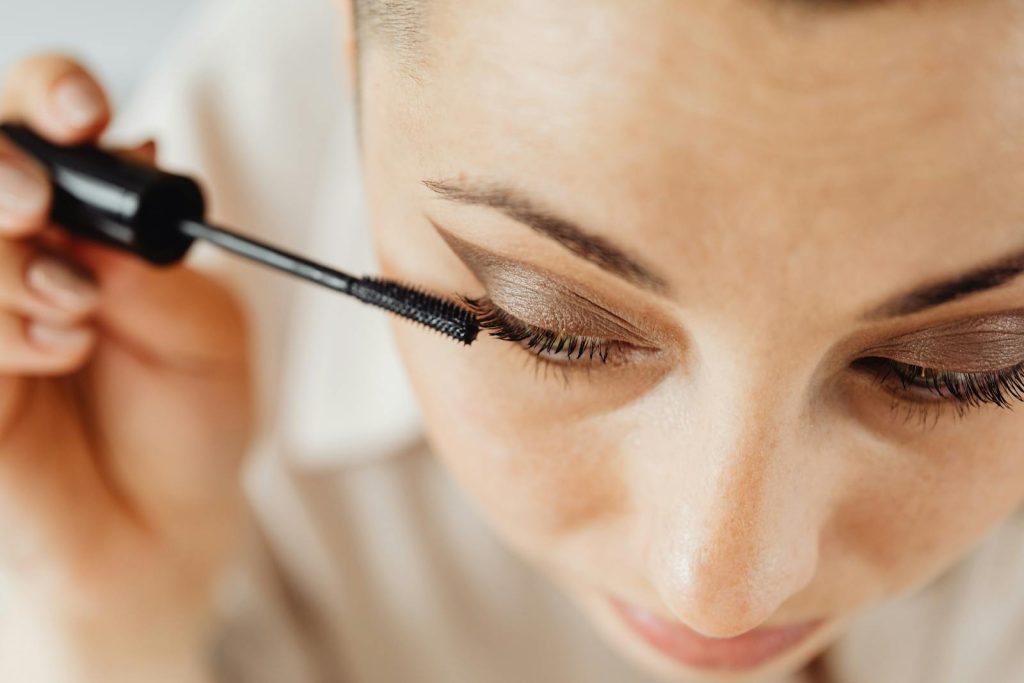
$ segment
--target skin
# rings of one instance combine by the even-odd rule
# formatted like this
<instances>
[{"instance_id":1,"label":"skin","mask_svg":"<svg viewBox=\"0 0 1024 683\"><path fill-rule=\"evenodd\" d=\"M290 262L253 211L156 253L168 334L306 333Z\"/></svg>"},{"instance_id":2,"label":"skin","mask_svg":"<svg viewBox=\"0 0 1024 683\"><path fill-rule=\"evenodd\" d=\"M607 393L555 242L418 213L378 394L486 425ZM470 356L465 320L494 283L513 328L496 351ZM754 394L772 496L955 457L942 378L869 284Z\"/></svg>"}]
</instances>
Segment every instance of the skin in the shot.
<instances>
[{"instance_id":1,"label":"skin","mask_svg":"<svg viewBox=\"0 0 1024 683\"><path fill-rule=\"evenodd\" d=\"M239 302L219 279L184 266L160 269L105 247L70 238L47 220L52 196L44 170L0 137L0 560L6 597L0 620L0 680L199 683L207 680L206 645L211 589L243 539L244 501L237 475L253 423L245 317ZM68 144L95 141L111 117L101 86L80 66L61 55L41 55L23 61L6 76L0 96L0 120L21 120L55 143ZM155 149L151 144L124 153L152 162ZM54 259L76 274L54 275ZM41 324L50 330L44 337L34 333Z\"/></svg>"},{"instance_id":2,"label":"skin","mask_svg":"<svg viewBox=\"0 0 1024 683\"><path fill-rule=\"evenodd\" d=\"M631 351L585 370L533 365L527 351L510 342L484 337L468 349L402 322L394 327L437 454L503 537L558 582L626 654L656 674L687 681L709 678L671 663L623 627L607 606L608 594L708 636L726 636L823 617L828 627L768 668L793 670L828 644L861 608L927 584L1019 506L1024 493L1021 414L989 406L968 412L900 400L855 364L869 354L949 370L988 370L1022 361L1020 282L900 318L863 317L912 287L952 276L1021 249L1020 40L1019 2L989 0L863 4L817 12L809 3L661 1L544 0L434 0L417 65L401 63L381 44L362 53L363 148L376 240L385 273L436 289L488 297L534 325L628 341ZM103 248L64 240L49 224L45 174L0 139L0 197L21 199L0 212L0 557L11 590L0 619L0 679L43 681L207 681L203 643L210 587L240 534L236 469L252 426L243 311L223 283L188 268L153 269ZM0 116L24 120L55 143L94 141L111 116L99 86L81 67L60 56L25 61L4 83ZM662 295L616 277L493 209L449 201L423 183L424 179L505 186L627 251L665 281ZM35 291L30 265L48 253L92 274L70 292ZM97 106L68 115L59 85L83 79ZM65 330L64 344L43 344L28 333L39 322Z\"/></svg>"},{"instance_id":3,"label":"skin","mask_svg":"<svg viewBox=\"0 0 1024 683\"><path fill-rule=\"evenodd\" d=\"M410 69L385 45L371 44L361 56L362 139L375 238L386 274L438 290L492 298L526 323L595 336L612 328L572 297L594 302L640 331L645 350L621 362L579 370L534 365L526 350L508 341L484 337L467 350L410 324L394 327L436 453L503 538L562 585L620 649L656 674L687 681L707 678L658 655L609 613L609 594L712 638L822 618L828 625L797 650L766 666L773 672L796 669L833 640L860 609L925 585L961 558L1024 499L1024 414L987 405L960 415L952 403L921 404L927 393L899 397L854 363L871 354L942 370L979 371L1023 362L1019 281L910 315L864 320L861 316L909 289L953 276L1022 249L1024 141L1019 134L1024 18L1016 2L873 3L846 8L740 2L568 0L560 3L436 0L426 18L421 62ZM659 296L611 274L492 208L449 201L423 184L423 180L506 187L616 245L663 278L668 288ZM993 316L977 331L975 316Z\"/></svg>"}]
</instances>

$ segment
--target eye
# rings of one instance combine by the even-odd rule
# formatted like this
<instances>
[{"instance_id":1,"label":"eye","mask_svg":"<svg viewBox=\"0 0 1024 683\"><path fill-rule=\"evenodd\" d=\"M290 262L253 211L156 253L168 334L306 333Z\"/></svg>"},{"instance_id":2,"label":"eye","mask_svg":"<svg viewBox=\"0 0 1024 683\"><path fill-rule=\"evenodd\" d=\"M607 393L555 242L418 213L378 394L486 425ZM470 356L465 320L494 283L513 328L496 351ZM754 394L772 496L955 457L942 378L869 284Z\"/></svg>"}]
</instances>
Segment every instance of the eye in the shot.
<instances>
[{"instance_id":1,"label":"eye","mask_svg":"<svg viewBox=\"0 0 1024 683\"><path fill-rule=\"evenodd\" d=\"M898 400L924 410L930 406L947 404L955 406L961 416L970 408L991 404L1004 408L1011 408L1013 404L1024 399L1024 362L995 372L971 372L949 371L909 364L879 357L868 357L855 361L852 367L875 374L879 383Z\"/></svg>"},{"instance_id":2,"label":"eye","mask_svg":"<svg viewBox=\"0 0 1024 683\"><path fill-rule=\"evenodd\" d=\"M622 365L630 362L636 354L654 351L625 342L562 331L549 330L522 321L496 305L488 297L476 298L462 298L463 302L476 316L481 328L488 330L491 336L517 344L541 362L560 366L566 369L591 369L597 366Z\"/></svg>"}]
</instances>

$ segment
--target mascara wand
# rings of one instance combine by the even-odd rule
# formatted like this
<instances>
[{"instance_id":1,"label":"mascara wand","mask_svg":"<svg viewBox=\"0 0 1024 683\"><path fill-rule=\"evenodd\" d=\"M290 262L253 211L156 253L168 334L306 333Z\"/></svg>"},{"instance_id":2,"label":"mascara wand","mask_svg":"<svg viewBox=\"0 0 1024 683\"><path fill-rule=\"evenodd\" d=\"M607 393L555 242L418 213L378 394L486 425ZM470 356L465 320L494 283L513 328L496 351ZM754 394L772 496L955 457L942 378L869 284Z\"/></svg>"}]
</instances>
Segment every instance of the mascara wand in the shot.
<instances>
[{"instance_id":1,"label":"mascara wand","mask_svg":"<svg viewBox=\"0 0 1024 683\"><path fill-rule=\"evenodd\" d=\"M171 174L112 154L90 145L62 147L49 143L22 125L0 124L0 132L25 152L46 166L54 185L53 220L73 234L126 250L156 265L170 265L183 259L197 238L238 255L348 295L424 325L465 344L473 343L480 326L473 313L452 301L397 282L371 277L356 277L279 248L204 222L205 204L200 186L189 177Z\"/></svg>"}]
</instances>

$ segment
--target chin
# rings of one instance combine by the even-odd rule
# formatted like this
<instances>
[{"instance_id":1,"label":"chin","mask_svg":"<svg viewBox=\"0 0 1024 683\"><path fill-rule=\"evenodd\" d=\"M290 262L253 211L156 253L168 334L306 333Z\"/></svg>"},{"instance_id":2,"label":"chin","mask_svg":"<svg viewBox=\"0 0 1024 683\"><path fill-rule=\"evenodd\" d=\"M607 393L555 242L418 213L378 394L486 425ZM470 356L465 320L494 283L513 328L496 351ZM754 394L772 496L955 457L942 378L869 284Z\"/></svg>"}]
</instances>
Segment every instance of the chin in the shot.
<instances>
[{"instance_id":1,"label":"chin","mask_svg":"<svg viewBox=\"0 0 1024 683\"><path fill-rule=\"evenodd\" d=\"M613 649L646 673L662 681L678 683L732 682L739 683L762 683L786 677L799 670L831 644L842 632L847 620L842 618L823 619L806 627L806 634L780 651L767 656L755 657L741 664L710 664L668 654L643 635L626 619L610 597L602 593L573 591L569 594Z\"/></svg>"}]
</instances>

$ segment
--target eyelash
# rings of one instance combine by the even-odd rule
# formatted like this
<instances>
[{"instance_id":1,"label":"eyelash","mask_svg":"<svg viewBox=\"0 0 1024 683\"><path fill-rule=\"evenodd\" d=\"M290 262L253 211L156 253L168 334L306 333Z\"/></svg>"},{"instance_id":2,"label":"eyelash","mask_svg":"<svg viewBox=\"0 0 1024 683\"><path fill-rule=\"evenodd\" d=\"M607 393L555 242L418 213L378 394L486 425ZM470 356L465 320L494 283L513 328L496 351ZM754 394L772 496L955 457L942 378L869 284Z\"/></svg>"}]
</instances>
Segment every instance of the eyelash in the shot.
<instances>
[{"instance_id":1,"label":"eyelash","mask_svg":"<svg viewBox=\"0 0 1024 683\"><path fill-rule=\"evenodd\" d=\"M895 399L909 406L906 417L910 418L916 415L926 423L932 408L950 405L955 407L957 417L962 417L972 409L989 404L1009 410L1015 402L1024 401L1024 362L1006 369L990 372L963 372L938 370L878 357L868 357L854 362L855 367L870 370L876 374L878 384L885 386ZM920 391L930 393L934 398L919 398ZM891 386L893 381L899 383L898 387Z\"/></svg>"},{"instance_id":2,"label":"eyelash","mask_svg":"<svg viewBox=\"0 0 1024 683\"><path fill-rule=\"evenodd\" d=\"M474 313L481 328L488 330L491 336L516 343L527 351L541 364L558 366L564 370L590 368L596 365L618 365L624 362L629 349L636 349L632 344L595 337L559 332L538 327L522 321L500 308L486 296L481 298L462 297L462 303Z\"/></svg>"},{"instance_id":3,"label":"eyelash","mask_svg":"<svg viewBox=\"0 0 1024 683\"><path fill-rule=\"evenodd\" d=\"M892 409L906 408L906 418L918 417L927 423L931 410L937 408L936 419L945 405L955 406L957 417L962 417L970 410L990 403L1006 410L1015 402L1024 401L1024 363L995 372L968 372L944 371L878 357L865 357L854 362L852 367L873 373L878 384L883 386L893 397ZM583 335L570 334L541 328L522 321L500 308L485 296L480 298L462 297L462 301L476 316L481 328L488 330L491 336L516 343L528 352L539 364L564 369L592 369L595 365L622 364L628 361L628 351L637 349L631 344ZM935 398L921 398L920 391L932 394ZM892 386L894 379L899 386Z\"/></svg>"}]
</instances>

